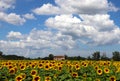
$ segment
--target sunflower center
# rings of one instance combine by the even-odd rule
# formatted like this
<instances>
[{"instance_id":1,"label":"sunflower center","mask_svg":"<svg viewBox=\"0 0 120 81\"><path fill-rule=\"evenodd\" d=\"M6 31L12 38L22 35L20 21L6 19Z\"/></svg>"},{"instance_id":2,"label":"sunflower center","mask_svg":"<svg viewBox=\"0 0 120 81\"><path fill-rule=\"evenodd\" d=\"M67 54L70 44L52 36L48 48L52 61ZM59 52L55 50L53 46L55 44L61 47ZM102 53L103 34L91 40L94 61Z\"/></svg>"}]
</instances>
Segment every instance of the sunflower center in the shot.
<instances>
[{"instance_id":1,"label":"sunflower center","mask_svg":"<svg viewBox=\"0 0 120 81\"><path fill-rule=\"evenodd\" d=\"M35 77L35 81L38 81L39 79L39 77Z\"/></svg>"},{"instance_id":2,"label":"sunflower center","mask_svg":"<svg viewBox=\"0 0 120 81\"><path fill-rule=\"evenodd\" d=\"M10 70L10 73L14 73L14 70Z\"/></svg>"},{"instance_id":3,"label":"sunflower center","mask_svg":"<svg viewBox=\"0 0 120 81\"><path fill-rule=\"evenodd\" d=\"M98 70L99 73L101 73L101 70Z\"/></svg>"},{"instance_id":4,"label":"sunflower center","mask_svg":"<svg viewBox=\"0 0 120 81\"><path fill-rule=\"evenodd\" d=\"M74 77L76 77L78 75L74 73L73 76Z\"/></svg>"},{"instance_id":5,"label":"sunflower center","mask_svg":"<svg viewBox=\"0 0 120 81\"><path fill-rule=\"evenodd\" d=\"M17 81L20 81L22 78L21 77L17 77Z\"/></svg>"},{"instance_id":6,"label":"sunflower center","mask_svg":"<svg viewBox=\"0 0 120 81\"><path fill-rule=\"evenodd\" d=\"M112 81L116 80L112 77L111 80Z\"/></svg>"},{"instance_id":7,"label":"sunflower center","mask_svg":"<svg viewBox=\"0 0 120 81\"><path fill-rule=\"evenodd\" d=\"M37 73L34 71L32 71L32 75L35 75Z\"/></svg>"},{"instance_id":8,"label":"sunflower center","mask_svg":"<svg viewBox=\"0 0 120 81\"><path fill-rule=\"evenodd\" d=\"M23 67L25 66L21 66L21 69L25 68Z\"/></svg>"},{"instance_id":9,"label":"sunflower center","mask_svg":"<svg viewBox=\"0 0 120 81\"><path fill-rule=\"evenodd\" d=\"M48 66L45 67L48 68Z\"/></svg>"}]
</instances>

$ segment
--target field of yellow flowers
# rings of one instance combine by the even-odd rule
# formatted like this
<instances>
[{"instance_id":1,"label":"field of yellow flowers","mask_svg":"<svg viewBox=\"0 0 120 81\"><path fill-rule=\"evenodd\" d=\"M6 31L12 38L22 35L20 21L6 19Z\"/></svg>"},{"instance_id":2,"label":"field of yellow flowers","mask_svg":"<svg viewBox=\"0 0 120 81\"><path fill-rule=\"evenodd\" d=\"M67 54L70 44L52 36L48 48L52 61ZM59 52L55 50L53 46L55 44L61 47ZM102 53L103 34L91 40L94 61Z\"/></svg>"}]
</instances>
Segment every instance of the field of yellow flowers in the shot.
<instances>
[{"instance_id":1,"label":"field of yellow flowers","mask_svg":"<svg viewBox=\"0 0 120 81\"><path fill-rule=\"evenodd\" d=\"M0 62L0 81L120 81L120 62L114 61L86 61L88 60L82 61L70 61L66 60L62 61L46 60L3 60L1 61Z\"/></svg>"}]
</instances>

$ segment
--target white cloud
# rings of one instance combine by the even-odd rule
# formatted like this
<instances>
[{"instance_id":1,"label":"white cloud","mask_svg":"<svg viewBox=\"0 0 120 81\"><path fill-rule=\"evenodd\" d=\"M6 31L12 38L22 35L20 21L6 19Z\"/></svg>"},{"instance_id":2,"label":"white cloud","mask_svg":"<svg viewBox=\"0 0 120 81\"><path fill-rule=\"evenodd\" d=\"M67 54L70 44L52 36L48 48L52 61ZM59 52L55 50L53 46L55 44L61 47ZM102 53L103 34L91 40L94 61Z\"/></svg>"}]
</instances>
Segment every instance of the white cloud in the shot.
<instances>
[{"instance_id":1,"label":"white cloud","mask_svg":"<svg viewBox=\"0 0 120 81\"><path fill-rule=\"evenodd\" d=\"M39 15L44 15L59 14L105 14L109 11L116 11L119 9L117 8L110 2L110 3L106 0L55 0L55 4L56 2L57 6L55 6L51 4L47 3L49 4L44 4L44 5L33 10L33 12Z\"/></svg>"},{"instance_id":2,"label":"white cloud","mask_svg":"<svg viewBox=\"0 0 120 81\"><path fill-rule=\"evenodd\" d=\"M97 34L92 37L93 40L88 42L89 43L96 45L102 45L109 44L107 45L115 44L119 44L120 40L120 29L118 28L116 28L111 31L100 32L96 33Z\"/></svg>"},{"instance_id":3,"label":"white cloud","mask_svg":"<svg viewBox=\"0 0 120 81\"><path fill-rule=\"evenodd\" d=\"M103 31L108 30L113 30L115 27L114 21L110 19L110 15L106 14L97 14L95 15L80 15L80 16L83 20L83 22L81 22L85 25L88 25L92 26L96 29L100 31L101 31L105 30Z\"/></svg>"},{"instance_id":4,"label":"white cloud","mask_svg":"<svg viewBox=\"0 0 120 81\"><path fill-rule=\"evenodd\" d=\"M9 14L5 12L9 9L14 9L15 8L15 4L16 0L0 0L0 21L2 21L15 25L23 25L23 24L26 20L19 15L18 15L15 13L9 13Z\"/></svg>"},{"instance_id":5,"label":"white cloud","mask_svg":"<svg viewBox=\"0 0 120 81\"><path fill-rule=\"evenodd\" d=\"M23 18L21 18L21 16L14 13L7 14L3 12L0 12L0 20L3 21L4 21L11 24L16 25L24 25L22 24L26 22L27 21Z\"/></svg>"},{"instance_id":6,"label":"white cloud","mask_svg":"<svg viewBox=\"0 0 120 81\"><path fill-rule=\"evenodd\" d=\"M41 7L34 9L33 12L39 15L43 15L56 14L60 12L58 11L60 11L58 7L53 6L52 4L48 3L49 4L45 4Z\"/></svg>"},{"instance_id":7,"label":"white cloud","mask_svg":"<svg viewBox=\"0 0 120 81\"><path fill-rule=\"evenodd\" d=\"M70 49L74 47L75 43L75 41L73 41L72 37L68 35L63 35L59 32L57 33L53 33L50 31L45 31L41 30L33 29L28 35L22 34L19 32L15 32L13 31L9 32L7 36L6 37L10 39L10 38L13 40L4 41L6 40L0 40L0 49L5 51L6 53L21 54L19 55L29 56L33 54L33 55L37 53L39 53L46 54L50 52L51 49L53 53L54 52L58 52L56 50L62 49L60 50L69 49Z\"/></svg>"},{"instance_id":8,"label":"white cloud","mask_svg":"<svg viewBox=\"0 0 120 81\"><path fill-rule=\"evenodd\" d=\"M76 17L72 15L60 15L53 17L52 17L47 20L46 21L46 26L51 27L49 28L55 29L61 32L62 32L63 35L68 35L73 37L73 39L78 40L84 41L85 43L99 45L112 44L116 43L117 44L120 40L120 36L118 32L120 32L119 30L120 30L114 23L113 20L111 20L109 15L105 14L100 15L98 14L96 15L80 15L81 18Z\"/></svg>"},{"instance_id":9,"label":"white cloud","mask_svg":"<svg viewBox=\"0 0 120 81\"><path fill-rule=\"evenodd\" d=\"M0 0L0 11L2 11L6 10L10 8L14 8L16 6L12 5L14 4L16 0Z\"/></svg>"},{"instance_id":10,"label":"white cloud","mask_svg":"<svg viewBox=\"0 0 120 81\"><path fill-rule=\"evenodd\" d=\"M7 36L8 39L13 40L19 39L23 38L21 33L19 32L10 31Z\"/></svg>"},{"instance_id":11,"label":"white cloud","mask_svg":"<svg viewBox=\"0 0 120 81\"><path fill-rule=\"evenodd\" d=\"M28 14L24 14L23 17L27 19L35 19L34 15L32 14L26 13Z\"/></svg>"}]
</instances>

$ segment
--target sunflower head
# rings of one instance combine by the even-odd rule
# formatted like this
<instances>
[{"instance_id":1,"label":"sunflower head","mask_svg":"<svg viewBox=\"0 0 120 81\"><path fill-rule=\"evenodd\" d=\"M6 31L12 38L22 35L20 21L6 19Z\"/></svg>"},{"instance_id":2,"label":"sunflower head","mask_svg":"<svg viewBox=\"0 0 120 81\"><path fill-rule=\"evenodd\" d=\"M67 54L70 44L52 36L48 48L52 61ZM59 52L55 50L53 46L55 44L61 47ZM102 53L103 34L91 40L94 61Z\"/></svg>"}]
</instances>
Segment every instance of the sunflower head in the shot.
<instances>
[{"instance_id":1,"label":"sunflower head","mask_svg":"<svg viewBox=\"0 0 120 81\"><path fill-rule=\"evenodd\" d=\"M84 65L82 66L87 67L88 65L88 63L84 63Z\"/></svg>"},{"instance_id":2,"label":"sunflower head","mask_svg":"<svg viewBox=\"0 0 120 81\"><path fill-rule=\"evenodd\" d=\"M17 77L16 75L15 81L22 81L22 76L18 75Z\"/></svg>"},{"instance_id":3,"label":"sunflower head","mask_svg":"<svg viewBox=\"0 0 120 81\"><path fill-rule=\"evenodd\" d=\"M96 70L100 67L96 65L94 68L96 69L94 70Z\"/></svg>"},{"instance_id":4,"label":"sunflower head","mask_svg":"<svg viewBox=\"0 0 120 81\"><path fill-rule=\"evenodd\" d=\"M31 70L31 75L33 76L37 75L37 70Z\"/></svg>"},{"instance_id":5,"label":"sunflower head","mask_svg":"<svg viewBox=\"0 0 120 81\"><path fill-rule=\"evenodd\" d=\"M40 81L40 76L34 76L32 81Z\"/></svg>"},{"instance_id":6,"label":"sunflower head","mask_svg":"<svg viewBox=\"0 0 120 81\"><path fill-rule=\"evenodd\" d=\"M59 66L58 69L60 72L62 70L62 66Z\"/></svg>"},{"instance_id":7,"label":"sunflower head","mask_svg":"<svg viewBox=\"0 0 120 81\"><path fill-rule=\"evenodd\" d=\"M77 76L78 78L78 73L77 72L73 72L72 75L72 77L76 78Z\"/></svg>"},{"instance_id":8,"label":"sunflower head","mask_svg":"<svg viewBox=\"0 0 120 81\"><path fill-rule=\"evenodd\" d=\"M14 67L11 65L8 66L9 70L10 69Z\"/></svg>"},{"instance_id":9,"label":"sunflower head","mask_svg":"<svg viewBox=\"0 0 120 81\"><path fill-rule=\"evenodd\" d=\"M76 64L75 67L76 70L79 70L80 69L80 65Z\"/></svg>"},{"instance_id":10,"label":"sunflower head","mask_svg":"<svg viewBox=\"0 0 120 81\"><path fill-rule=\"evenodd\" d=\"M101 80L97 78L95 81L99 81Z\"/></svg>"},{"instance_id":11,"label":"sunflower head","mask_svg":"<svg viewBox=\"0 0 120 81\"><path fill-rule=\"evenodd\" d=\"M46 64L44 68L46 69L44 70L49 70L50 69L49 64Z\"/></svg>"},{"instance_id":12,"label":"sunflower head","mask_svg":"<svg viewBox=\"0 0 120 81\"><path fill-rule=\"evenodd\" d=\"M108 68L104 68L104 73L109 73L110 71L110 69Z\"/></svg>"},{"instance_id":13,"label":"sunflower head","mask_svg":"<svg viewBox=\"0 0 120 81\"><path fill-rule=\"evenodd\" d=\"M98 75L102 75L102 69L98 68L100 69L97 69L97 73Z\"/></svg>"},{"instance_id":14,"label":"sunflower head","mask_svg":"<svg viewBox=\"0 0 120 81\"><path fill-rule=\"evenodd\" d=\"M51 77L50 76L46 76L45 79L45 81L51 81Z\"/></svg>"},{"instance_id":15,"label":"sunflower head","mask_svg":"<svg viewBox=\"0 0 120 81\"><path fill-rule=\"evenodd\" d=\"M43 68L43 64L41 63L39 63L38 68Z\"/></svg>"},{"instance_id":16,"label":"sunflower head","mask_svg":"<svg viewBox=\"0 0 120 81\"><path fill-rule=\"evenodd\" d=\"M16 69L12 68L10 70L9 68L9 72L11 75L15 74L15 70Z\"/></svg>"},{"instance_id":17,"label":"sunflower head","mask_svg":"<svg viewBox=\"0 0 120 81\"><path fill-rule=\"evenodd\" d=\"M25 68L25 65L21 65L20 68L20 70L25 70L26 66Z\"/></svg>"},{"instance_id":18,"label":"sunflower head","mask_svg":"<svg viewBox=\"0 0 120 81\"><path fill-rule=\"evenodd\" d=\"M116 77L113 75L114 76L110 76L110 81L116 81Z\"/></svg>"},{"instance_id":19,"label":"sunflower head","mask_svg":"<svg viewBox=\"0 0 120 81\"><path fill-rule=\"evenodd\" d=\"M24 79L26 78L26 74L24 73L19 74L23 77L21 78Z\"/></svg>"},{"instance_id":20,"label":"sunflower head","mask_svg":"<svg viewBox=\"0 0 120 81\"><path fill-rule=\"evenodd\" d=\"M87 74L85 72L83 75L83 78L87 78Z\"/></svg>"}]
</instances>

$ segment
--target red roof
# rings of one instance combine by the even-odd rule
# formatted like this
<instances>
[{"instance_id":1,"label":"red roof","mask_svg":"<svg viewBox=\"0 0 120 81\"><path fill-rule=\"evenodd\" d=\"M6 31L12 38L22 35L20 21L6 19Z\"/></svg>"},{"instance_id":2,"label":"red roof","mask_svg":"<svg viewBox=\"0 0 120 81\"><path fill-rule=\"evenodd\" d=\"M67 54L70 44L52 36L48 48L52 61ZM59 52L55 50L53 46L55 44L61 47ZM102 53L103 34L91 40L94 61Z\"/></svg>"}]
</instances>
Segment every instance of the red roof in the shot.
<instances>
[{"instance_id":1,"label":"red roof","mask_svg":"<svg viewBox=\"0 0 120 81\"><path fill-rule=\"evenodd\" d=\"M64 58L66 56L54 56L54 58Z\"/></svg>"}]
</instances>

